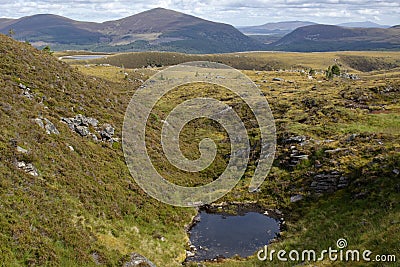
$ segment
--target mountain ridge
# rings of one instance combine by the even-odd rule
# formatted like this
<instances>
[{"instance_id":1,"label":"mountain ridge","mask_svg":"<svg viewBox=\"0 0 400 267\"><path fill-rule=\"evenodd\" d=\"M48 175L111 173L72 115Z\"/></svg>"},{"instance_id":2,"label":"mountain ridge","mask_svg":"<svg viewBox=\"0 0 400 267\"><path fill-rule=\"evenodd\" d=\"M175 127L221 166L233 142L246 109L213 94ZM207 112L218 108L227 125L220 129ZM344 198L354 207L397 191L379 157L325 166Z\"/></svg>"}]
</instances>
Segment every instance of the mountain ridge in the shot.
<instances>
[{"instance_id":1,"label":"mountain ridge","mask_svg":"<svg viewBox=\"0 0 400 267\"><path fill-rule=\"evenodd\" d=\"M298 52L319 52L332 51L355 50L387 50L400 49L400 28L393 27L388 29L376 28L349 28L332 25L324 25L318 24L298 28L277 41L269 45L269 48L273 50L278 50Z\"/></svg>"},{"instance_id":2,"label":"mountain ridge","mask_svg":"<svg viewBox=\"0 0 400 267\"><path fill-rule=\"evenodd\" d=\"M155 8L122 19L107 21L101 23L78 21L52 14L39 14L18 19L0 19L0 33L10 34L19 41L27 41L40 48L49 44L53 50L88 50L98 52L160 51L192 53L222 53L252 51L297 51L302 52L323 51L358 50L387 50L400 49L400 37L397 26L386 28L357 28L332 25L317 24L309 21L292 21L272 23L251 27L240 27L241 31L228 24L214 22L172 10L161 8ZM245 35L246 31L250 36Z\"/></svg>"},{"instance_id":3,"label":"mountain ridge","mask_svg":"<svg viewBox=\"0 0 400 267\"><path fill-rule=\"evenodd\" d=\"M231 52L250 50L262 50L264 45L243 34L231 25L213 22L175 11L161 8L155 8L122 19L100 23L76 21L65 17L49 14L42 14L25 17L16 20L0 22L0 32L7 34L11 28L15 32L14 39L31 42L35 44L48 44L56 47L60 44L69 45L91 45L91 48L106 49L118 51L123 50L136 51L147 50L161 50L172 51L179 50L202 53Z\"/></svg>"}]
</instances>

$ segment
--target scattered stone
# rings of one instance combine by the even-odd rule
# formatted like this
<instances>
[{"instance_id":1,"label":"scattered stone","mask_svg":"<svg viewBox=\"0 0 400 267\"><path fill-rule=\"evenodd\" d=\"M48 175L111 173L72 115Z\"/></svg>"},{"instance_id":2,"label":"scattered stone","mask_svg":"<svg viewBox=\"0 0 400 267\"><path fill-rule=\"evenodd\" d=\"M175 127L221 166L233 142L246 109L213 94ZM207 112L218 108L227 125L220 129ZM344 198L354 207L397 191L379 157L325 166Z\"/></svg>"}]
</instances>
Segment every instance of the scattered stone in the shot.
<instances>
[{"instance_id":1,"label":"scattered stone","mask_svg":"<svg viewBox=\"0 0 400 267\"><path fill-rule=\"evenodd\" d=\"M71 150L69 151L75 151L73 146L69 145L66 146Z\"/></svg>"},{"instance_id":2,"label":"scattered stone","mask_svg":"<svg viewBox=\"0 0 400 267\"><path fill-rule=\"evenodd\" d=\"M361 191L363 192L358 193L353 197L356 199L363 199L367 197L369 193L370 192L365 191Z\"/></svg>"},{"instance_id":3,"label":"scattered stone","mask_svg":"<svg viewBox=\"0 0 400 267\"><path fill-rule=\"evenodd\" d=\"M25 90L26 88L27 90L27 87L21 83L19 83L18 87L21 89Z\"/></svg>"},{"instance_id":4,"label":"scattered stone","mask_svg":"<svg viewBox=\"0 0 400 267\"><path fill-rule=\"evenodd\" d=\"M195 253L191 251L186 250L186 257L194 257L195 255Z\"/></svg>"},{"instance_id":5,"label":"scattered stone","mask_svg":"<svg viewBox=\"0 0 400 267\"><path fill-rule=\"evenodd\" d=\"M94 142L95 140L95 142L99 141L97 136L94 134L92 133L90 134Z\"/></svg>"},{"instance_id":6,"label":"scattered stone","mask_svg":"<svg viewBox=\"0 0 400 267\"><path fill-rule=\"evenodd\" d=\"M275 209L274 211L277 215L282 216L283 214L283 212L278 209Z\"/></svg>"},{"instance_id":7,"label":"scattered stone","mask_svg":"<svg viewBox=\"0 0 400 267\"><path fill-rule=\"evenodd\" d=\"M16 167L22 170L31 175L36 177L39 176L38 170L32 165L34 164L23 162L25 161L21 161L16 163Z\"/></svg>"},{"instance_id":8,"label":"scattered stone","mask_svg":"<svg viewBox=\"0 0 400 267\"><path fill-rule=\"evenodd\" d=\"M107 140L111 140L113 135L114 135L115 129L109 124L105 124L103 125L104 129L100 131L99 132L102 138L103 139Z\"/></svg>"},{"instance_id":9,"label":"scattered stone","mask_svg":"<svg viewBox=\"0 0 400 267\"><path fill-rule=\"evenodd\" d=\"M358 75L355 74L341 73L340 77L343 78L353 80L357 80L359 79Z\"/></svg>"},{"instance_id":10,"label":"scattered stone","mask_svg":"<svg viewBox=\"0 0 400 267\"><path fill-rule=\"evenodd\" d=\"M307 155L294 155L291 157L301 160L307 160L309 156Z\"/></svg>"},{"instance_id":11,"label":"scattered stone","mask_svg":"<svg viewBox=\"0 0 400 267\"><path fill-rule=\"evenodd\" d=\"M45 127L43 122L42 119L38 118L34 119L34 121L42 128L44 128Z\"/></svg>"},{"instance_id":12,"label":"scattered stone","mask_svg":"<svg viewBox=\"0 0 400 267\"><path fill-rule=\"evenodd\" d=\"M303 199L303 196L301 195L295 195L290 197L290 202L293 203L297 202Z\"/></svg>"},{"instance_id":13,"label":"scattered stone","mask_svg":"<svg viewBox=\"0 0 400 267\"><path fill-rule=\"evenodd\" d=\"M344 148L335 148L337 149L329 150L325 150L324 152L328 154L332 154L342 151L347 150Z\"/></svg>"},{"instance_id":14,"label":"scattered stone","mask_svg":"<svg viewBox=\"0 0 400 267\"><path fill-rule=\"evenodd\" d=\"M83 137L87 136L91 133L90 132L87 126L76 126L75 129L76 132Z\"/></svg>"},{"instance_id":15,"label":"scattered stone","mask_svg":"<svg viewBox=\"0 0 400 267\"><path fill-rule=\"evenodd\" d=\"M399 175L400 173L400 171L398 169L394 169L392 172L397 175Z\"/></svg>"},{"instance_id":16,"label":"scattered stone","mask_svg":"<svg viewBox=\"0 0 400 267\"><path fill-rule=\"evenodd\" d=\"M28 153L28 150L23 148L19 146L17 146L17 152L25 154Z\"/></svg>"},{"instance_id":17,"label":"scattered stone","mask_svg":"<svg viewBox=\"0 0 400 267\"><path fill-rule=\"evenodd\" d=\"M345 140L348 142L354 141L357 136L357 134L352 134Z\"/></svg>"},{"instance_id":18,"label":"scattered stone","mask_svg":"<svg viewBox=\"0 0 400 267\"><path fill-rule=\"evenodd\" d=\"M145 257L137 253L132 253L130 256L130 260L122 265L124 266L122 267L155 267L157 266Z\"/></svg>"},{"instance_id":19,"label":"scattered stone","mask_svg":"<svg viewBox=\"0 0 400 267\"><path fill-rule=\"evenodd\" d=\"M96 265L100 265L102 264L101 261L101 257L97 252L93 252L91 255Z\"/></svg>"},{"instance_id":20,"label":"scattered stone","mask_svg":"<svg viewBox=\"0 0 400 267\"><path fill-rule=\"evenodd\" d=\"M294 136L289 138L288 138L283 141L285 143L301 143L305 141L306 139L306 137L304 136Z\"/></svg>"},{"instance_id":21,"label":"scattered stone","mask_svg":"<svg viewBox=\"0 0 400 267\"><path fill-rule=\"evenodd\" d=\"M23 84L21 82L18 86L19 88L23 90L23 93L22 94L29 99L33 99L34 97L35 96L31 93L31 89Z\"/></svg>"}]
</instances>

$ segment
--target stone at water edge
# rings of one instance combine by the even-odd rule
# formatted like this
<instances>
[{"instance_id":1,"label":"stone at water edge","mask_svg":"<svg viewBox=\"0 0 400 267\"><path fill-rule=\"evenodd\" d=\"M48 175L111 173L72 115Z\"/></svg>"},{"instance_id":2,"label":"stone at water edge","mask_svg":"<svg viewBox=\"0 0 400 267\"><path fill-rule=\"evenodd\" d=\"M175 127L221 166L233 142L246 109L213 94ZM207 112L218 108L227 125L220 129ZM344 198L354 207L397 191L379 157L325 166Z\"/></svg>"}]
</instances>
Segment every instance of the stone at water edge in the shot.
<instances>
[{"instance_id":1,"label":"stone at water edge","mask_svg":"<svg viewBox=\"0 0 400 267\"><path fill-rule=\"evenodd\" d=\"M130 255L130 259L129 261L124 263L123 266L124 267L155 267L157 266L145 257L137 253L133 253Z\"/></svg>"}]
</instances>

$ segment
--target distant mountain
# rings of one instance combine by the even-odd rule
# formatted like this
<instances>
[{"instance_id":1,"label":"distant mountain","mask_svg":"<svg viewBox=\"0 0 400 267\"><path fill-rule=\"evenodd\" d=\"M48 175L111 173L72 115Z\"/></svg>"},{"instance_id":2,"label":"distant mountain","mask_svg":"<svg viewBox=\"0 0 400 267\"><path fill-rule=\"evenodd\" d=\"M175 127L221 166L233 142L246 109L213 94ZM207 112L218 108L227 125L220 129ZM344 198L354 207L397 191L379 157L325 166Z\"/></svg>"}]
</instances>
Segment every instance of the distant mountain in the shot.
<instances>
[{"instance_id":1,"label":"distant mountain","mask_svg":"<svg viewBox=\"0 0 400 267\"><path fill-rule=\"evenodd\" d=\"M241 32L232 26L227 24L213 22L175 11L161 8L156 8L131 16L122 19L100 23L76 21L65 17L48 14L42 14L24 17L19 19L0 19L0 33L8 34L11 28L13 32L13 38L22 41L28 41L39 48L48 45L54 50L79 49L108 52L145 51L170 51L192 53L220 53L265 50L292 51L319 51L354 50L400 49L400 27L380 28L358 28L316 24L308 21L290 21L274 23L269 23L259 26L241 28ZM369 22L360 24L351 24L366 27L376 25ZM251 36L246 36L243 32Z\"/></svg>"},{"instance_id":2,"label":"distant mountain","mask_svg":"<svg viewBox=\"0 0 400 267\"><path fill-rule=\"evenodd\" d=\"M0 28L6 27L7 26L13 22L14 21L15 21L14 19L0 18Z\"/></svg>"},{"instance_id":3,"label":"distant mountain","mask_svg":"<svg viewBox=\"0 0 400 267\"><path fill-rule=\"evenodd\" d=\"M38 42L44 43L75 44L81 45L86 44L90 44L100 42L105 36L99 32L91 30L91 26L95 23L81 22L75 21L61 16L46 14L40 14L38 15L29 16L18 19L10 20L0 21L0 32L7 33L11 28L15 33L13 37L18 40L25 40L33 43Z\"/></svg>"},{"instance_id":4,"label":"distant mountain","mask_svg":"<svg viewBox=\"0 0 400 267\"><path fill-rule=\"evenodd\" d=\"M8 20L0 21L0 32L8 33L9 29L13 29L15 33L14 38L20 40L26 40L36 44L50 44L53 48L70 49L76 47L94 50L109 51L127 51L160 50L202 53L232 52L264 49L263 44L246 36L229 24L217 23L163 8L156 8L123 19L98 23L75 21L64 17L53 15L36 15L14 20Z\"/></svg>"},{"instance_id":5,"label":"distant mountain","mask_svg":"<svg viewBox=\"0 0 400 267\"><path fill-rule=\"evenodd\" d=\"M238 27L239 30L244 33L248 35L279 35L283 36L287 34L300 27L317 24L313 22L303 21L283 21L285 22L267 23L262 25L256 26Z\"/></svg>"},{"instance_id":6,"label":"distant mountain","mask_svg":"<svg viewBox=\"0 0 400 267\"><path fill-rule=\"evenodd\" d=\"M355 50L366 50L389 49L400 49L400 28L394 27L388 29L370 28L349 28L330 25L311 25L309 26L301 27L295 30L278 41L269 45L269 49L274 50L306 52L317 51L332 51Z\"/></svg>"},{"instance_id":7,"label":"distant mountain","mask_svg":"<svg viewBox=\"0 0 400 267\"><path fill-rule=\"evenodd\" d=\"M389 28L392 26L378 24L370 21L366 21L362 22L352 22L337 24L337 26L347 27L358 28Z\"/></svg>"}]
</instances>

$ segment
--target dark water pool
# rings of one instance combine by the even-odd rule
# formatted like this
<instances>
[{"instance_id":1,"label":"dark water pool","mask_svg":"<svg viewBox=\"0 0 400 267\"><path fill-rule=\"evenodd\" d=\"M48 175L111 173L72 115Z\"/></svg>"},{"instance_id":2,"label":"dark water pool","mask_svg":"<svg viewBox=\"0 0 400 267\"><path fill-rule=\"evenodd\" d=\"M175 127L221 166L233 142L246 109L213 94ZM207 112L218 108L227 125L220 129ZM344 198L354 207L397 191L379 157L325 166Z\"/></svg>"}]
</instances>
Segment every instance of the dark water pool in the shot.
<instances>
[{"instance_id":1,"label":"dark water pool","mask_svg":"<svg viewBox=\"0 0 400 267\"><path fill-rule=\"evenodd\" d=\"M195 247L194 251L195 255L186 259L189 261L196 261L209 260L221 257L228 258L237 255L244 257L252 255L260 249L276 236L279 231L279 220L267 216L257 212L248 212L237 215L233 215L210 213L206 211L200 211L200 221L192 227L189 232L191 243Z\"/></svg>"}]
</instances>

